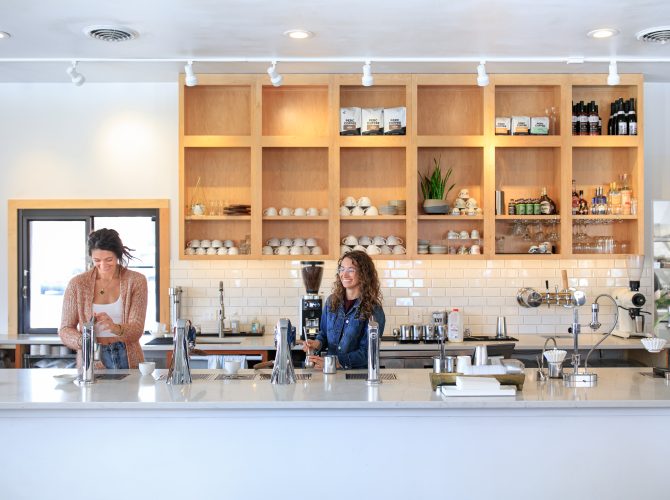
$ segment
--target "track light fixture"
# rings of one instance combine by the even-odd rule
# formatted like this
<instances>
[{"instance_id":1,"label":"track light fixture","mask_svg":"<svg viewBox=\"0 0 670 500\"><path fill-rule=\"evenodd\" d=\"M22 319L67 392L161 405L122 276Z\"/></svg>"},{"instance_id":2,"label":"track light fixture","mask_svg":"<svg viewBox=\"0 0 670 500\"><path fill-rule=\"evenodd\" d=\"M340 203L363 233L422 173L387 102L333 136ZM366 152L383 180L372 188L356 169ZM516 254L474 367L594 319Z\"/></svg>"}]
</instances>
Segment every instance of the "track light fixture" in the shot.
<instances>
[{"instance_id":1,"label":"track light fixture","mask_svg":"<svg viewBox=\"0 0 670 500\"><path fill-rule=\"evenodd\" d=\"M371 61L366 61L363 67L362 66L363 71L363 75L361 81L362 81L362 85L367 87L374 85L374 78L372 74L371 65Z\"/></svg>"},{"instance_id":2,"label":"track light fixture","mask_svg":"<svg viewBox=\"0 0 670 500\"><path fill-rule=\"evenodd\" d=\"M193 87L198 85L198 79L193 69L193 61L188 61L184 68L186 77L185 78L185 82L186 86Z\"/></svg>"},{"instance_id":3,"label":"track light fixture","mask_svg":"<svg viewBox=\"0 0 670 500\"><path fill-rule=\"evenodd\" d=\"M608 85L619 85L620 81L620 77L617 70L617 62L613 59L609 64L609 72L607 80Z\"/></svg>"},{"instance_id":4,"label":"track light fixture","mask_svg":"<svg viewBox=\"0 0 670 500\"><path fill-rule=\"evenodd\" d=\"M270 80L273 86L278 87L282 85L283 80L283 76L277 71L276 67L277 63L276 61L272 61L272 66L268 67L267 72L270 78Z\"/></svg>"},{"instance_id":5,"label":"track light fixture","mask_svg":"<svg viewBox=\"0 0 670 500\"><path fill-rule=\"evenodd\" d=\"M489 85L489 77L486 71L485 65L485 61L481 61L477 68L477 85L483 87Z\"/></svg>"},{"instance_id":6,"label":"track light fixture","mask_svg":"<svg viewBox=\"0 0 670 500\"><path fill-rule=\"evenodd\" d=\"M70 78L72 83L76 86L80 86L84 84L85 80L84 75L77 71L77 61L72 61L71 65L66 69L66 72Z\"/></svg>"}]
</instances>

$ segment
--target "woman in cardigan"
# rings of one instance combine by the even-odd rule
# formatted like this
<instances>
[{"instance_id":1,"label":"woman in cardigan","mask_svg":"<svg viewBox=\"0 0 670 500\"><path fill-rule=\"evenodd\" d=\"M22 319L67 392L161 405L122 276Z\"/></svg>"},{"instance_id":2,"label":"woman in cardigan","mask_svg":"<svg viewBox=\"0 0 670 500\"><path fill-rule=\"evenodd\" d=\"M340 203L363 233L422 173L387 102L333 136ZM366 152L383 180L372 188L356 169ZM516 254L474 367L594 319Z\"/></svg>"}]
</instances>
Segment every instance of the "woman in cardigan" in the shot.
<instances>
[{"instance_id":1,"label":"woman in cardigan","mask_svg":"<svg viewBox=\"0 0 670 500\"><path fill-rule=\"evenodd\" d=\"M144 330L147 301L147 283L144 275L127 269L128 260L133 258L128 247L124 246L117 232L111 229L101 229L90 233L88 240L88 252L94 266L91 270L75 276L69 283L64 293L61 326L59 332L60 338L67 347L77 350L77 366L81 365L82 326L94 316L96 339L100 345L102 365L97 366L111 369L135 368L144 360L139 340Z\"/></svg>"}]
</instances>

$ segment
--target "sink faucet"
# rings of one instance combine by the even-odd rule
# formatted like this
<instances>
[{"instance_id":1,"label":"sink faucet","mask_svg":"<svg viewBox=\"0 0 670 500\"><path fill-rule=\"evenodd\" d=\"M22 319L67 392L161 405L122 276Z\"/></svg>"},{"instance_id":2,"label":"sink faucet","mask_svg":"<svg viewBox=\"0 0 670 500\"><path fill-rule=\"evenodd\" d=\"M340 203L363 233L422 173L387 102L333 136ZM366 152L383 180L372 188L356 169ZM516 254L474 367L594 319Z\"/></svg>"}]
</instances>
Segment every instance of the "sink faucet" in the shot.
<instances>
[{"instance_id":1,"label":"sink faucet","mask_svg":"<svg viewBox=\"0 0 670 500\"><path fill-rule=\"evenodd\" d=\"M368 323L368 366L367 385L375 385L380 383L379 369L380 363L379 342L380 344L379 333L379 326L372 315Z\"/></svg>"},{"instance_id":2,"label":"sink faucet","mask_svg":"<svg viewBox=\"0 0 670 500\"><path fill-rule=\"evenodd\" d=\"M557 347L557 343L555 337L550 337L545 340L543 347L542 352L538 360L538 379L542 381L546 380L547 376L544 372L544 353L546 352L548 341L553 341L555 350Z\"/></svg>"},{"instance_id":3,"label":"sink faucet","mask_svg":"<svg viewBox=\"0 0 670 500\"><path fill-rule=\"evenodd\" d=\"M218 336L222 339L224 336L224 329L225 311L224 306L223 285L223 281L219 281L219 298L218 321Z\"/></svg>"}]
</instances>

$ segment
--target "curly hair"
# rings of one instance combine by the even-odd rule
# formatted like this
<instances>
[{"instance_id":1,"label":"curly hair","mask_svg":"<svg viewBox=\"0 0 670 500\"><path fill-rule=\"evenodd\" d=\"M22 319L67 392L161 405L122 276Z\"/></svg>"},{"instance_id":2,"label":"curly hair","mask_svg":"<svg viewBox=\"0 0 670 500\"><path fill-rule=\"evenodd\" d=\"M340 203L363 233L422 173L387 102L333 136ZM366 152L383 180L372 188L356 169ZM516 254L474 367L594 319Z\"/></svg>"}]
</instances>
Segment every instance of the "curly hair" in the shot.
<instances>
[{"instance_id":1,"label":"curly hair","mask_svg":"<svg viewBox=\"0 0 670 500\"><path fill-rule=\"evenodd\" d=\"M120 265L125 268L128 264L130 260L135 258L130 252L135 250L124 246L120 237L117 231L112 229L103 228L92 232L88 236L87 244L88 248L88 255L91 256L93 250L103 250L113 252L117 258Z\"/></svg>"},{"instance_id":2,"label":"curly hair","mask_svg":"<svg viewBox=\"0 0 670 500\"><path fill-rule=\"evenodd\" d=\"M344 258L348 258L352 260L356 267L359 278L361 295L361 299L359 309L359 318L365 320L369 319L372 315L374 307L382 305L382 294L380 288L380 284L377 272L373 262L367 253L357 250L345 253L338 261L338 270ZM330 305L331 311L335 311L346 300L346 291L341 282L338 271L335 281L333 285L333 293Z\"/></svg>"}]
</instances>

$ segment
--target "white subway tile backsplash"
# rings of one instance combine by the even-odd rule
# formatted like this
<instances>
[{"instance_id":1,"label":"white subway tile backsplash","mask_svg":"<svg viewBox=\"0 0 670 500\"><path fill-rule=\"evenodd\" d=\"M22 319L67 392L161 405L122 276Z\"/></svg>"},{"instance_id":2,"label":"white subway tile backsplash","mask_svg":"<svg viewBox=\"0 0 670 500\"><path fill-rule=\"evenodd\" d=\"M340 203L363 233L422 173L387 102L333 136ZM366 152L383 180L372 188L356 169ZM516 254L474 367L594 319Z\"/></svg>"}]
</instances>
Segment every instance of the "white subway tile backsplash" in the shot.
<instances>
[{"instance_id":1,"label":"white subway tile backsplash","mask_svg":"<svg viewBox=\"0 0 670 500\"><path fill-rule=\"evenodd\" d=\"M547 334L564 333L572 320L571 311L560 307L529 309L520 307L515 300L519 287L530 286L544 293L546 279L552 291L556 285L561 286L561 269L567 269L570 286L585 290L589 302L602 293L610 293L614 287L627 287L626 261L622 259L547 260L533 259L505 260L445 260L376 261L384 298L384 308L389 329L408 322L430 321L432 311L457 307L464 311L466 324L474 334L494 334L496 316L505 315L510 333L519 335L538 333ZM218 282L224 281L224 301L227 317L237 314L244 325L257 318L271 328L281 316L297 321L299 301L304 292L298 261L175 261L171 263L171 286L183 287L182 313L198 324L214 324L218 302ZM321 291L324 296L330 294L337 261L326 261ZM604 299L599 301L601 308L600 318L603 325L610 325L614 318L613 307ZM650 298L652 281L649 269L644 270L641 290ZM582 316L588 318L589 312L585 307Z\"/></svg>"}]
</instances>

